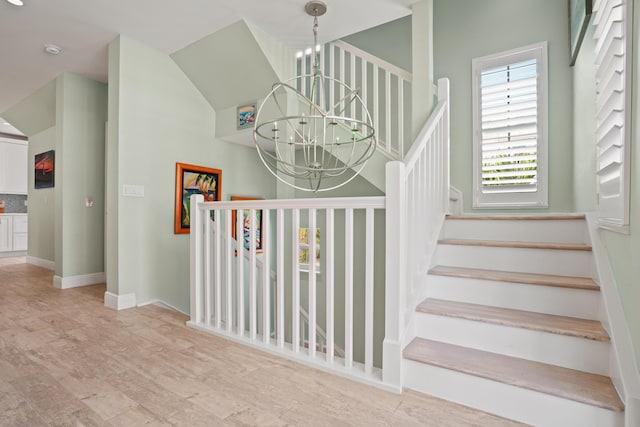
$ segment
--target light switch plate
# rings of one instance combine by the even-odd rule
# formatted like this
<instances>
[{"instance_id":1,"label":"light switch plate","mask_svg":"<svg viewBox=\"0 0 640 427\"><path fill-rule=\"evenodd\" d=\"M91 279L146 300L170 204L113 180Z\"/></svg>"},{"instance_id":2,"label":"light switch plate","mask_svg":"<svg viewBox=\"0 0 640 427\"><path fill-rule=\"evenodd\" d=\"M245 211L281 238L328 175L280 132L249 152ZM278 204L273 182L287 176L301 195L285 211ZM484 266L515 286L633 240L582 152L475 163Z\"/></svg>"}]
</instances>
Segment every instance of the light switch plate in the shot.
<instances>
[{"instance_id":1,"label":"light switch plate","mask_svg":"<svg viewBox=\"0 0 640 427\"><path fill-rule=\"evenodd\" d=\"M123 186L122 193L124 197L144 197L144 185L139 185L123 184Z\"/></svg>"}]
</instances>

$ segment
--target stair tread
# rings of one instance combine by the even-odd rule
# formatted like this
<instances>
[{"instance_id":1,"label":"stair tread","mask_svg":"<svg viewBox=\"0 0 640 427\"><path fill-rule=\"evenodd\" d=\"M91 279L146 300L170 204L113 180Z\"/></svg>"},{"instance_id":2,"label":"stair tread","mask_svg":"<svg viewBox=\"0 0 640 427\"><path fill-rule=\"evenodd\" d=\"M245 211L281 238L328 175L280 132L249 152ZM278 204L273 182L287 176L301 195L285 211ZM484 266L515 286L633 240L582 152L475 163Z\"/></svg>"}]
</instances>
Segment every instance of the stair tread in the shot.
<instances>
[{"instance_id":1,"label":"stair tread","mask_svg":"<svg viewBox=\"0 0 640 427\"><path fill-rule=\"evenodd\" d=\"M585 214L549 214L545 215L535 214L526 214L522 215L447 215L445 219L454 220L585 220Z\"/></svg>"},{"instance_id":2,"label":"stair tread","mask_svg":"<svg viewBox=\"0 0 640 427\"><path fill-rule=\"evenodd\" d=\"M584 244L568 243L542 242L531 242L509 241L486 240L464 239L438 239L438 244L473 246L495 247L510 248L522 248L543 249L566 250L587 251L591 251L592 249L591 245Z\"/></svg>"},{"instance_id":3,"label":"stair tread","mask_svg":"<svg viewBox=\"0 0 640 427\"><path fill-rule=\"evenodd\" d=\"M428 298L419 304L416 310L424 313L464 319L539 331L588 339L603 342L609 342L610 338L599 321L547 314L460 302Z\"/></svg>"},{"instance_id":4,"label":"stair tread","mask_svg":"<svg viewBox=\"0 0 640 427\"><path fill-rule=\"evenodd\" d=\"M448 369L515 386L548 394L619 412L624 410L624 404L620 399L609 377L537 362L420 338L416 338L404 349L403 356L407 359Z\"/></svg>"},{"instance_id":5,"label":"stair tread","mask_svg":"<svg viewBox=\"0 0 640 427\"><path fill-rule=\"evenodd\" d=\"M531 273L481 269L460 267L442 266L438 265L430 270L428 274L455 277L487 280L547 286L599 291L600 287L592 278L584 277Z\"/></svg>"}]
</instances>

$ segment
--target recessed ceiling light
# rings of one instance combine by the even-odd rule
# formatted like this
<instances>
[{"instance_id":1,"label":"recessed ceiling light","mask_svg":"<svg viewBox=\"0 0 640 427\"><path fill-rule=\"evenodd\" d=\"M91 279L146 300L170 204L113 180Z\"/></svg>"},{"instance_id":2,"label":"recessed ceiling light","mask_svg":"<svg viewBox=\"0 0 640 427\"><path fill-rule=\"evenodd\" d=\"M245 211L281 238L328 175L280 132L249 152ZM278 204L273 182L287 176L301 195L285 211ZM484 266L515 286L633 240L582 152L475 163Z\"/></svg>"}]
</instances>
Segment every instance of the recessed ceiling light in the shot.
<instances>
[{"instance_id":1,"label":"recessed ceiling light","mask_svg":"<svg viewBox=\"0 0 640 427\"><path fill-rule=\"evenodd\" d=\"M8 2L16 6L23 6L24 4L22 0L5 0Z\"/></svg>"},{"instance_id":2,"label":"recessed ceiling light","mask_svg":"<svg viewBox=\"0 0 640 427\"><path fill-rule=\"evenodd\" d=\"M45 52L46 52L52 55L57 55L61 53L62 51L63 50L59 47L55 45L51 44L45 44L44 47Z\"/></svg>"}]
</instances>

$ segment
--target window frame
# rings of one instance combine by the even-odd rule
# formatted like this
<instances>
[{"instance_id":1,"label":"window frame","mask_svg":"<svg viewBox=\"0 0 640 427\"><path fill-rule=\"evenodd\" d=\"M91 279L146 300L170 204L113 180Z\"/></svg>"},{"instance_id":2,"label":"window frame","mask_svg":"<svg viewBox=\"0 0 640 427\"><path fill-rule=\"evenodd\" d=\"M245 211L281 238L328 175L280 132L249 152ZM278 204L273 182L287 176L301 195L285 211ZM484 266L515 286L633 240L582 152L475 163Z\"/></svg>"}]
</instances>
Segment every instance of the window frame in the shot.
<instances>
[{"instance_id":1,"label":"window frame","mask_svg":"<svg viewBox=\"0 0 640 427\"><path fill-rule=\"evenodd\" d=\"M473 160L473 188L472 207L481 209L510 208L548 208L548 49L545 41L523 47L472 59L472 106ZM537 175L536 190L527 192L484 192L482 184L482 149L481 88L481 73L485 70L517 63L535 58L537 65L537 165L536 169Z\"/></svg>"}]
</instances>

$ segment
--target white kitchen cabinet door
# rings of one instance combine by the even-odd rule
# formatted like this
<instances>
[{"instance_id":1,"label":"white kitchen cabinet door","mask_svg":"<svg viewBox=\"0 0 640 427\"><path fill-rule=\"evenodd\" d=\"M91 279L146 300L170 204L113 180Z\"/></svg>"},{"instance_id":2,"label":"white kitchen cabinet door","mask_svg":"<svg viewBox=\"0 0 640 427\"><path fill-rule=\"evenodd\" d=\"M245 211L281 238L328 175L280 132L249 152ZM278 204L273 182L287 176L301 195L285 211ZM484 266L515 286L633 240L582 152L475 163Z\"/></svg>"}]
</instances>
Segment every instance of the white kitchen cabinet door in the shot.
<instances>
[{"instance_id":1,"label":"white kitchen cabinet door","mask_svg":"<svg viewBox=\"0 0 640 427\"><path fill-rule=\"evenodd\" d=\"M0 215L0 252L7 252L13 250L13 237L12 216L4 215Z\"/></svg>"},{"instance_id":2,"label":"white kitchen cabinet door","mask_svg":"<svg viewBox=\"0 0 640 427\"><path fill-rule=\"evenodd\" d=\"M27 194L28 160L28 149L26 141L7 139L9 138L0 138L0 193L7 194Z\"/></svg>"}]
</instances>

